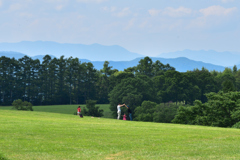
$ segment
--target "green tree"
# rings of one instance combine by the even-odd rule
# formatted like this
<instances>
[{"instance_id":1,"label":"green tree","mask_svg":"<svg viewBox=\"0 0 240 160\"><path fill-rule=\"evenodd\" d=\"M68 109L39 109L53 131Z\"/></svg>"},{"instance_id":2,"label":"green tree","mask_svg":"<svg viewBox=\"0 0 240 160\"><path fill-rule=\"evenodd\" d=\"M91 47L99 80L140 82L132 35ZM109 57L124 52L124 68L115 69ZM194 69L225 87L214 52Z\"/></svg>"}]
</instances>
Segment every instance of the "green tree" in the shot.
<instances>
[{"instance_id":1,"label":"green tree","mask_svg":"<svg viewBox=\"0 0 240 160\"><path fill-rule=\"evenodd\" d=\"M110 76L116 72L118 71L116 70L112 70L112 66L109 66L109 62L107 61L105 61L103 67L103 69L101 69L98 75L97 87L97 91L98 95L97 94L98 99L98 103L106 104L109 103L108 94L110 91L112 87L110 85Z\"/></svg>"},{"instance_id":2,"label":"green tree","mask_svg":"<svg viewBox=\"0 0 240 160\"><path fill-rule=\"evenodd\" d=\"M145 75L151 77L153 76L153 63L151 58L147 57L144 57L146 58L140 60L138 65L136 67L136 73L139 74Z\"/></svg>"},{"instance_id":3,"label":"green tree","mask_svg":"<svg viewBox=\"0 0 240 160\"><path fill-rule=\"evenodd\" d=\"M139 121L145 121L152 122L153 120L153 115L156 109L157 108L155 108L157 104L155 102L147 101L143 101L141 105L142 106L136 107L135 112L135 116L134 120Z\"/></svg>"},{"instance_id":4,"label":"green tree","mask_svg":"<svg viewBox=\"0 0 240 160\"><path fill-rule=\"evenodd\" d=\"M117 116L116 107L118 103L126 103L133 106L131 106L132 111L133 111L135 107L140 105L142 101L147 100L153 100L154 94L154 89L150 86L153 86L144 79L144 78L137 77L135 78L130 78L122 79L121 83L117 84L109 94L110 108L113 114L113 118ZM135 100L131 102L129 101L133 99ZM123 101L126 100L127 100L127 102Z\"/></svg>"},{"instance_id":5,"label":"green tree","mask_svg":"<svg viewBox=\"0 0 240 160\"><path fill-rule=\"evenodd\" d=\"M240 115L239 117L240 109L240 92L229 92L225 93L221 91L217 93L212 92L207 94L206 95L208 99L209 100L205 103L200 102L202 101L195 101L195 105L194 106L186 107L180 107L177 114L172 122L175 123L189 124L206 125L210 126L227 127L232 127L232 126L240 121Z\"/></svg>"},{"instance_id":6,"label":"green tree","mask_svg":"<svg viewBox=\"0 0 240 160\"><path fill-rule=\"evenodd\" d=\"M13 101L13 103L12 104L15 109L20 110L28 110L33 111L32 104L30 102L24 101L24 102L20 99Z\"/></svg>"},{"instance_id":7,"label":"green tree","mask_svg":"<svg viewBox=\"0 0 240 160\"><path fill-rule=\"evenodd\" d=\"M156 105L155 110L153 114L153 122L170 123L171 123L177 113L178 105L177 105L173 103L164 103Z\"/></svg>"},{"instance_id":8,"label":"green tree","mask_svg":"<svg viewBox=\"0 0 240 160\"><path fill-rule=\"evenodd\" d=\"M225 80L222 84L223 88L222 86L223 90L223 92L224 92L227 93L225 92L235 91L235 88L233 82L229 80Z\"/></svg>"},{"instance_id":9,"label":"green tree","mask_svg":"<svg viewBox=\"0 0 240 160\"><path fill-rule=\"evenodd\" d=\"M99 106L95 106L97 101L95 100L87 100L86 103L86 108L83 109L83 114L87 116L89 116L102 117L103 115L103 110L98 108L100 107Z\"/></svg>"},{"instance_id":10,"label":"green tree","mask_svg":"<svg viewBox=\"0 0 240 160\"><path fill-rule=\"evenodd\" d=\"M94 67L92 63L83 63L84 70L81 80L82 78L83 85L84 87L82 88L84 99L85 101L89 99L96 99L97 96L96 89L97 75L97 71Z\"/></svg>"}]
</instances>

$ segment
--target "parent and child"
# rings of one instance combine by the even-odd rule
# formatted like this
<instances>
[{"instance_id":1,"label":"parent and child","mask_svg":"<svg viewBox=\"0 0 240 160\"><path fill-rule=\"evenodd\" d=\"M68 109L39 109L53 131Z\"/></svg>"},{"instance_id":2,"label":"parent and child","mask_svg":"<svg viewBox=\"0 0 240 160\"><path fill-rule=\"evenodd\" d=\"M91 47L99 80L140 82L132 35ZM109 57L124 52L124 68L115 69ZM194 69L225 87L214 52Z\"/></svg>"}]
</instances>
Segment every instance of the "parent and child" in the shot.
<instances>
[{"instance_id":1,"label":"parent and child","mask_svg":"<svg viewBox=\"0 0 240 160\"><path fill-rule=\"evenodd\" d=\"M120 102L117 106L117 111L118 117L117 118L119 121L121 114L121 107L125 106L127 109L129 116L129 117L132 122L132 112L129 106L128 106L124 104L121 105ZM125 113L123 113L125 114L121 116L123 116L123 120L126 120L126 116L127 117Z\"/></svg>"}]
</instances>

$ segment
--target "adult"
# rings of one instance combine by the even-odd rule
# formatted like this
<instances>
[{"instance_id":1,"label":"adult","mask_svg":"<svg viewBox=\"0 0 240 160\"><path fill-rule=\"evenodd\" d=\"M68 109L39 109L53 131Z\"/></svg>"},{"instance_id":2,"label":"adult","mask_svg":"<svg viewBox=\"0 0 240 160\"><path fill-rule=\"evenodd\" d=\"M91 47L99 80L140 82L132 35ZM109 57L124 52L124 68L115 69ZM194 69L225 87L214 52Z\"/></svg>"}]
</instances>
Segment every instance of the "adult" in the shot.
<instances>
[{"instance_id":1,"label":"adult","mask_svg":"<svg viewBox=\"0 0 240 160\"><path fill-rule=\"evenodd\" d=\"M125 105L125 106L127 109L129 116L131 122L132 120L132 112L129 106Z\"/></svg>"},{"instance_id":2,"label":"adult","mask_svg":"<svg viewBox=\"0 0 240 160\"><path fill-rule=\"evenodd\" d=\"M117 119L119 120L121 115L121 107L125 105L126 104L122 104L121 106L120 102L117 106L117 113L118 115Z\"/></svg>"},{"instance_id":3,"label":"adult","mask_svg":"<svg viewBox=\"0 0 240 160\"><path fill-rule=\"evenodd\" d=\"M77 115L80 115L81 113L81 108L82 107L78 106L77 111Z\"/></svg>"}]
</instances>

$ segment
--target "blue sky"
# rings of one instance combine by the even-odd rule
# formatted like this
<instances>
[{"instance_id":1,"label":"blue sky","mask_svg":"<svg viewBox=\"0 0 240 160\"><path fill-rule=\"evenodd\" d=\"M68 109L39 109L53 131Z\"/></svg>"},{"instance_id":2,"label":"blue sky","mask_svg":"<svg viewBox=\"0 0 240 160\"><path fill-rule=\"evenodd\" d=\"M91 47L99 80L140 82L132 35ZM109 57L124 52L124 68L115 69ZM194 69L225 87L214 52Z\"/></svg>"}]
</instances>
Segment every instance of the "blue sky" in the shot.
<instances>
[{"instance_id":1,"label":"blue sky","mask_svg":"<svg viewBox=\"0 0 240 160\"><path fill-rule=\"evenodd\" d=\"M53 41L61 43L72 43L89 44L98 43L104 45L119 45L130 51L149 56L155 56L163 53L187 49L196 50L208 50L225 51L240 52L240 0L0 0L0 42L9 42L32 41Z\"/></svg>"}]
</instances>

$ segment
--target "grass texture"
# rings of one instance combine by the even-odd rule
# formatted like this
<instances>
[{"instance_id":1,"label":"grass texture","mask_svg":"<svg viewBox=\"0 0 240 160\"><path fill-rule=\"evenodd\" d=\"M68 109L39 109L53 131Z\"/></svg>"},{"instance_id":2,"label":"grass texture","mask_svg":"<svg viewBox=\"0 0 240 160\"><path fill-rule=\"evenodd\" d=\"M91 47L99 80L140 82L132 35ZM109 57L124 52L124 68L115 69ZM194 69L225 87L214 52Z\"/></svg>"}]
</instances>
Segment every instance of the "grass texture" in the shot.
<instances>
[{"instance_id":1,"label":"grass texture","mask_svg":"<svg viewBox=\"0 0 240 160\"><path fill-rule=\"evenodd\" d=\"M76 115L70 114L53 113L30 111L0 110L0 154L7 159L18 160L50 160L85 159L98 159L102 160L107 159L125 159L129 160L140 159L200 159L204 160L209 159L240 159L240 129L223 128L183 125L155 123L139 122L102 118L94 118L88 117L80 118Z\"/></svg>"},{"instance_id":2,"label":"grass texture","mask_svg":"<svg viewBox=\"0 0 240 160\"><path fill-rule=\"evenodd\" d=\"M55 113L72 114L73 116L74 112L77 112L78 104L74 105L53 105L37 106L33 106L33 110L37 112L48 112ZM110 106L110 104L97 104L94 106L99 106L99 109L103 109L104 118L112 118L112 113L109 108ZM13 106L0 106L0 110L12 110ZM85 108L86 107L85 103L83 106L81 103L81 109Z\"/></svg>"}]
</instances>

